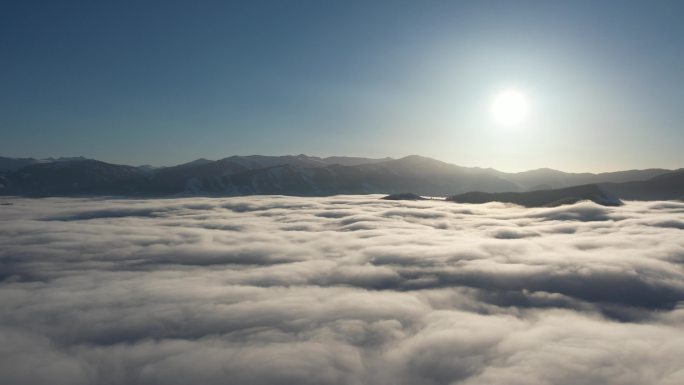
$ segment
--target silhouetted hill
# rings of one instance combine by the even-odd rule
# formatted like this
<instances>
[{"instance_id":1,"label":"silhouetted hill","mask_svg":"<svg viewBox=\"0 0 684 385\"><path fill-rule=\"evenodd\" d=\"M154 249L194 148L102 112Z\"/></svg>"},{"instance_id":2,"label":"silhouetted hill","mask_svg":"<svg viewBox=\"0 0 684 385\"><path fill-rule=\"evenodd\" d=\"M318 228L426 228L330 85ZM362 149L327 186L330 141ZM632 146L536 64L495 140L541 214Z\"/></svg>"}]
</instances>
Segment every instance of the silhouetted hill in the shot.
<instances>
[{"instance_id":1,"label":"silhouetted hill","mask_svg":"<svg viewBox=\"0 0 684 385\"><path fill-rule=\"evenodd\" d=\"M3 194L35 196L66 195L90 195L97 194L110 195L139 194L145 189L148 179L140 169L130 166L116 165L89 159L71 159L67 161L57 161L33 164L22 168L5 175Z\"/></svg>"},{"instance_id":2,"label":"silhouetted hill","mask_svg":"<svg viewBox=\"0 0 684 385\"><path fill-rule=\"evenodd\" d=\"M32 158L16 158L0 157L0 172L9 172L14 171L19 169L39 162L39 160Z\"/></svg>"},{"instance_id":3,"label":"silhouetted hill","mask_svg":"<svg viewBox=\"0 0 684 385\"><path fill-rule=\"evenodd\" d=\"M605 192L598 186L594 184L590 184L559 189L549 190L541 190L525 192L490 193L482 192L471 192L463 194L451 196L446 200L462 203L478 203L499 202L516 204L527 207L551 207L566 204L570 204L585 200L589 200L601 205L612 206L622 205L622 203L619 199Z\"/></svg>"},{"instance_id":4,"label":"silhouetted hill","mask_svg":"<svg viewBox=\"0 0 684 385\"><path fill-rule=\"evenodd\" d=\"M517 190L517 186L513 183L495 175L477 170L454 165L428 158L414 155L395 160L373 164L366 164L358 166L354 169L338 170L338 174L344 174L360 175L364 184L375 187L373 192L394 193L409 191L422 195L437 196L445 196L456 193L478 190L495 192L512 191Z\"/></svg>"},{"instance_id":5,"label":"silhouetted hill","mask_svg":"<svg viewBox=\"0 0 684 385\"><path fill-rule=\"evenodd\" d=\"M397 194L392 194L381 198L381 199L386 200L413 200L411 201L420 200L426 200L426 198L424 198L418 195L411 193L399 193Z\"/></svg>"},{"instance_id":6,"label":"silhouetted hill","mask_svg":"<svg viewBox=\"0 0 684 385\"><path fill-rule=\"evenodd\" d=\"M635 181L646 180L656 176L670 172L670 170L660 169L631 170L615 172L600 173L596 174L588 173L568 173L556 170L545 168L516 173L510 174L503 177L519 185L519 191L527 191L543 189L554 189L586 184L601 183L620 183L630 181Z\"/></svg>"},{"instance_id":7,"label":"silhouetted hill","mask_svg":"<svg viewBox=\"0 0 684 385\"><path fill-rule=\"evenodd\" d=\"M684 195L684 168L676 171L654 177L645 181L636 181L621 183L602 183L601 187L605 190L622 198L628 200L658 200L681 199Z\"/></svg>"}]
</instances>

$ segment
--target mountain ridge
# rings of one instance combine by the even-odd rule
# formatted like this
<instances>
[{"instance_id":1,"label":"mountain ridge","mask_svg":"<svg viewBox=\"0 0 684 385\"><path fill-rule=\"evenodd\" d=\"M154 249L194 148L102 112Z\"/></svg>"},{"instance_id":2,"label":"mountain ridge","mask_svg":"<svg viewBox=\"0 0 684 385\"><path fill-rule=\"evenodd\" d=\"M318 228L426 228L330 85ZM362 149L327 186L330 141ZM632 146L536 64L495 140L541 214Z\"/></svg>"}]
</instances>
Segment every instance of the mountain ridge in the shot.
<instances>
[{"instance_id":1,"label":"mountain ridge","mask_svg":"<svg viewBox=\"0 0 684 385\"><path fill-rule=\"evenodd\" d=\"M23 195L32 196L101 194L106 195L170 196L179 195L216 195L221 196L263 194L299 195L311 196L320 195L412 192L420 195L447 196L475 191L491 193L520 192L598 183L606 190L615 190L627 196L644 195L644 181L678 171L659 169L631 170L606 173L570 173L544 168L516 173L508 173L489 168L465 167L418 155L410 155L402 158L316 157L301 154L280 156L251 155L245 156L230 156L217 160L199 159L174 166L160 167L118 165L80 157L38 160L33 158L0 158L0 195ZM654 196L671 196L679 194L677 182L656 182L675 192Z\"/></svg>"},{"instance_id":2,"label":"mountain ridge","mask_svg":"<svg viewBox=\"0 0 684 385\"><path fill-rule=\"evenodd\" d=\"M494 202L511 203L527 207L553 207L566 204L573 204L584 200L588 200L604 206L619 206L623 204L621 200L609 193L599 186L595 184L588 184L557 189L528 191L526 192L508 192L500 193L470 192L449 197L445 200L461 203L483 203Z\"/></svg>"}]
</instances>

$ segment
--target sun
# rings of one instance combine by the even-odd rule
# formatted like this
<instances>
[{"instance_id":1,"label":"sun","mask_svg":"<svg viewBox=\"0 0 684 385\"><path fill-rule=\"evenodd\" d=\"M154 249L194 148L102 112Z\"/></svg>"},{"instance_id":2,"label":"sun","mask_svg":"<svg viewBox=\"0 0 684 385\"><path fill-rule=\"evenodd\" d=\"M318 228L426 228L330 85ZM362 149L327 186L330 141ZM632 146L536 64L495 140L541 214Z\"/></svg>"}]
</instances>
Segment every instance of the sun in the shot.
<instances>
[{"instance_id":1,"label":"sun","mask_svg":"<svg viewBox=\"0 0 684 385\"><path fill-rule=\"evenodd\" d=\"M493 100L491 107L491 113L494 119L499 123L506 126L514 126L520 124L527 115L529 107L526 95L518 90L508 89L498 93Z\"/></svg>"}]
</instances>

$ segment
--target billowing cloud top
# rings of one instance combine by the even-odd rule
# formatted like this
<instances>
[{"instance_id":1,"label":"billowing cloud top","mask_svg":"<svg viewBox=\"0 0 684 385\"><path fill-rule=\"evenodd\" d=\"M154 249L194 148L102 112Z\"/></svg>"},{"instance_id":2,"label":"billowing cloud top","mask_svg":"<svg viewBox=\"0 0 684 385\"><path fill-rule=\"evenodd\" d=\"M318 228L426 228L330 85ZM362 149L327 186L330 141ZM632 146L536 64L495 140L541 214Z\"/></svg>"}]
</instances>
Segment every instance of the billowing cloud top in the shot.
<instances>
[{"instance_id":1,"label":"billowing cloud top","mask_svg":"<svg viewBox=\"0 0 684 385\"><path fill-rule=\"evenodd\" d=\"M500 204L469 205L438 201L397 202L379 200L377 196L310 198L270 196L218 199L205 198L148 200L72 199L4 199L0 208L0 384L507 384L684 384L684 202L629 202L623 207L608 208L585 202L551 209L528 209Z\"/></svg>"}]
</instances>

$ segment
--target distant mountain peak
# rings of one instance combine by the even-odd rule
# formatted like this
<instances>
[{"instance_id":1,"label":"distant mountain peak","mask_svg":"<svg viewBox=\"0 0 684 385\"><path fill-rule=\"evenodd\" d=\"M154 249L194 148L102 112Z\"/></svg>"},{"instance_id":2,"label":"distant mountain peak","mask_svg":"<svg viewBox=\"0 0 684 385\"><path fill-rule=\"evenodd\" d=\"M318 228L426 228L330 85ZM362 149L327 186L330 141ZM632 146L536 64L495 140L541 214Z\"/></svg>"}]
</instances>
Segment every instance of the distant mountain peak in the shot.
<instances>
[{"instance_id":1,"label":"distant mountain peak","mask_svg":"<svg viewBox=\"0 0 684 385\"><path fill-rule=\"evenodd\" d=\"M413 155L408 155L398 159L398 160L413 161L431 161L442 162L432 158L419 155L411 154Z\"/></svg>"},{"instance_id":2,"label":"distant mountain peak","mask_svg":"<svg viewBox=\"0 0 684 385\"><path fill-rule=\"evenodd\" d=\"M50 157L45 159L45 160L55 162L69 162L80 161L89 160L89 159L82 156L77 156L73 157L62 157L56 158Z\"/></svg>"},{"instance_id":3,"label":"distant mountain peak","mask_svg":"<svg viewBox=\"0 0 684 385\"><path fill-rule=\"evenodd\" d=\"M209 163L214 161L204 158L199 158L192 161L185 163L185 165L196 165Z\"/></svg>"}]
</instances>

